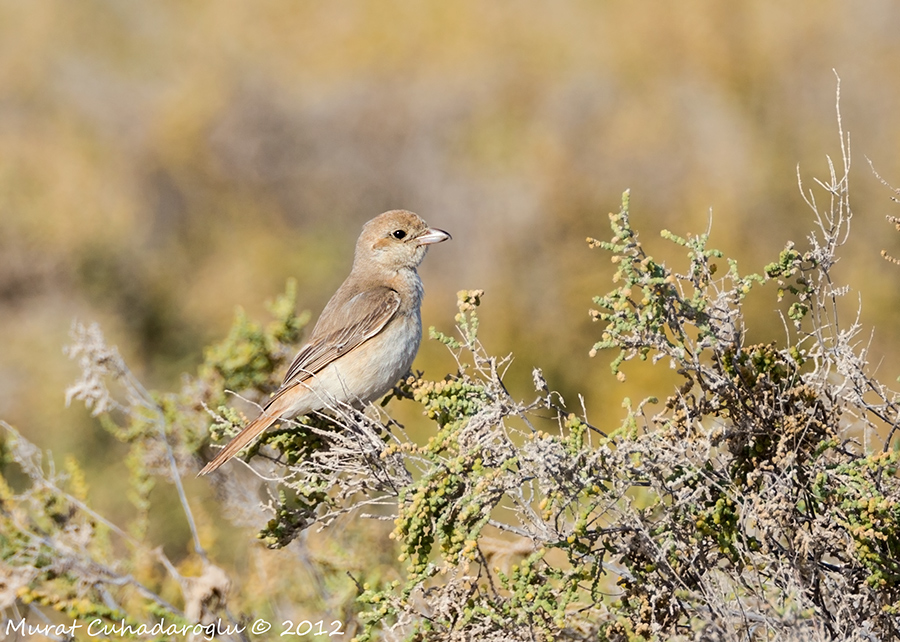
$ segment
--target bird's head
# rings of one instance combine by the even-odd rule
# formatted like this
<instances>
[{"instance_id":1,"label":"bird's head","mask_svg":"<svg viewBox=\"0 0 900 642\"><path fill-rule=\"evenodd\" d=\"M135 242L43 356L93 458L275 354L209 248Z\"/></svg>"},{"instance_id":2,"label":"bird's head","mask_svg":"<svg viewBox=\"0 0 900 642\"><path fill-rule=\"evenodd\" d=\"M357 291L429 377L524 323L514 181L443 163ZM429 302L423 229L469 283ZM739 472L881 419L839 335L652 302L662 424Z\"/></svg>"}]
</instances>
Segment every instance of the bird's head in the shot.
<instances>
[{"instance_id":1,"label":"bird's head","mask_svg":"<svg viewBox=\"0 0 900 642\"><path fill-rule=\"evenodd\" d=\"M376 265L391 271L398 271L404 268L415 268L422 262L429 245L442 242L451 238L450 234L442 230L428 227L424 220L414 213L404 210L391 210L380 215L366 223L356 245L354 268L363 263Z\"/></svg>"}]
</instances>

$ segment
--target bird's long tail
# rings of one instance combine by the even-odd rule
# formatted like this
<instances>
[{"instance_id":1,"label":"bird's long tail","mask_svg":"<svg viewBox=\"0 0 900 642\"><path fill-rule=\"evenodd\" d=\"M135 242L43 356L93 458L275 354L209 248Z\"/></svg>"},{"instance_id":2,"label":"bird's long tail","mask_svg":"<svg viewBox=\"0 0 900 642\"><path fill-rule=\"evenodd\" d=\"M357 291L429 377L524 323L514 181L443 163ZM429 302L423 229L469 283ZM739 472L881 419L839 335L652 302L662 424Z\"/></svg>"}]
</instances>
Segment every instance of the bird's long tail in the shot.
<instances>
[{"instance_id":1,"label":"bird's long tail","mask_svg":"<svg viewBox=\"0 0 900 642\"><path fill-rule=\"evenodd\" d=\"M205 475L214 471L235 456L252 442L265 430L278 420L281 414L281 409L269 407L262 414L244 428L219 452L215 458L211 461L199 472L198 476Z\"/></svg>"}]
</instances>

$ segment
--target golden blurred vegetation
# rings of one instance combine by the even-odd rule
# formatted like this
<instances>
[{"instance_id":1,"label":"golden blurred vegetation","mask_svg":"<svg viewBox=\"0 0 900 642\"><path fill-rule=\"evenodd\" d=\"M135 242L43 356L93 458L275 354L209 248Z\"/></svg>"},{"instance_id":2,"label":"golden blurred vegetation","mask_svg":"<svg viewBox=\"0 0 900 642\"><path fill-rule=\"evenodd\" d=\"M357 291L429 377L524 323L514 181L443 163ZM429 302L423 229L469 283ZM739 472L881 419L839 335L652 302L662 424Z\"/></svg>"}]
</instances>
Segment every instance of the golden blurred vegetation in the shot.
<instances>
[{"instance_id":1,"label":"golden blurred vegetation","mask_svg":"<svg viewBox=\"0 0 900 642\"><path fill-rule=\"evenodd\" d=\"M426 2L373 0L353 3L164 1L149 3L0 0L0 415L40 446L90 462L92 479L120 466L121 448L80 409L64 409L63 391L77 372L61 353L72 320L98 321L145 383L169 390L201 361L203 347L225 335L237 305L256 318L291 276L298 280L301 305L317 313L347 271L360 224L387 208L406 207L453 234L454 241L433 251L421 269L426 286L425 325L451 328L457 289L484 288L491 303L483 312L483 339L492 353L515 352L510 385L527 392L533 365L572 403L581 392L594 423L619 422L623 394L639 395L659 373L635 373L624 386L614 381L605 359L589 360L588 350L597 337L587 312L591 296L607 290L609 266L588 251L584 238L603 229L623 190L630 187L636 228L684 233L712 226L711 243L756 272L790 238L800 242L811 221L796 185L796 166L816 176L825 154L839 155L834 105L835 70L842 78L844 128L852 134L854 229L839 270L863 297L863 322L874 327L873 354L885 354L881 372L896 372L898 271L877 256L881 247L899 253L884 215L898 212L867 166L867 156L885 179L900 184L900 86L894 66L900 55L900 6L893 2L625 2ZM453 369L443 346L425 341L416 367L437 374ZM750 314L748 331L757 340L777 340L782 333L765 310ZM650 252L668 252L659 239L644 239Z\"/></svg>"}]
</instances>

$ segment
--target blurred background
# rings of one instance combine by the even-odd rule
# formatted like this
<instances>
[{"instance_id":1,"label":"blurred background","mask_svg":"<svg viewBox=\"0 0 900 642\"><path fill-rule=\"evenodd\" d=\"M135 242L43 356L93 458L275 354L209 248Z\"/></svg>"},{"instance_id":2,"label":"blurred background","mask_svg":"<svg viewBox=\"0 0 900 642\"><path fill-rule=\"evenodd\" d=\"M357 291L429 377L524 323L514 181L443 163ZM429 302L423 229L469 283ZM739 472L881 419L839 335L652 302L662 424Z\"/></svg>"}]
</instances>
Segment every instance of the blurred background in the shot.
<instances>
[{"instance_id":1,"label":"blurred background","mask_svg":"<svg viewBox=\"0 0 900 642\"><path fill-rule=\"evenodd\" d=\"M853 227L838 274L852 285L851 310L859 298L883 379L895 379L899 269L878 257L881 248L900 255L900 237L883 218L900 210L868 167L867 157L886 180L900 185L900 4L890 0L850 3L833 0L682 1L442 2L375 0L348 3L294 2L64 0L0 1L0 415L40 446L88 460L99 471L118 465L122 450L81 408L64 409L64 389L78 374L62 352L72 320L97 321L146 385L170 391L200 362L204 346L225 336L237 306L265 320L265 305L295 276L301 305L315 315L347 274L360 225L385 209L408 208L453 234L454 241L433 248L421 269L427 292L423 324L452 331L457 289L484 288L483 340L492 354L515 353L509 377L515 393L530 397L530 369L537 365L574 408L583 393L590 420L606 428L619 424L622 395L665 394L650 371L619 385L610 374L607 356L587 357L601 327L590 323L591 296L611 290L609 256L586 246L585 236L609 237L607 213L618 209L623 190L631 188L633 221L650 253L685 263L657 234L663 227L681 235L711 229L711 245L738 259L743 272L760 271L792 238L802 249L813 220L797 189L797 165L808 186L827 175L826 155L841 159L835 111L836 72L841 78L843 126L851 134ZM750 331L762 341L784 338L772 298L761 298L749 317ZM454 365L443 346L425 340L416 367L439 379ZM415 416L418 409L393 402L397 413Z\"/></svg>"}]
</instances>

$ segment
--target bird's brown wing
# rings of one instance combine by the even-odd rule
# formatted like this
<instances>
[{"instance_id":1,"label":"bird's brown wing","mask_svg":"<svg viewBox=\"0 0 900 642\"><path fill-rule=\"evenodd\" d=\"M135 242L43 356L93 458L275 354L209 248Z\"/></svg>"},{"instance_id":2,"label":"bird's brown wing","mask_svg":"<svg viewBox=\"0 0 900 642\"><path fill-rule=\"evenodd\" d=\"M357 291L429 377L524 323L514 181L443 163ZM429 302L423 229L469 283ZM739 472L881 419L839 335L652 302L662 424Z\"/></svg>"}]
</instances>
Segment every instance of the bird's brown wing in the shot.
<instances>
[{"instance_id":1,"label":"bird's brown wing","mask_svg":"<svg viewBox=\"0 0 900 642\"><path fill-rule=\"evenodd\" d=\"M329 364L380 332L395 314L400 304L400 295L390 288L380 287L357 294L334 312L340 316L331 323L339 325L338 329L325 333L318 337L315 331L311 342L303 347L295 358L279 390L270 398L261 414L230 441L221 452L199 472L200 476L214 471L245 448L260 434L279 419L282 413L288 410L289 403L279 401L285 393L301 382L316 374Z\"/></svg>"},{"instance_id":2,"label":"bird's brown wing","mask_svg":"<svg viewBox=\"0 0 900 642\"><path fill-rule=\"evenodd\" d=\"M281 387L271 399L268 406L290 388L318 373L329 364L377 334L384 328L400 307L400 295L392 289L385 287L380 287L357 294L339 309L335 311L345 323L342 327L317 337L314 335L311 341L300 350L287 372Z\"/></svg>"}]
</instances>

